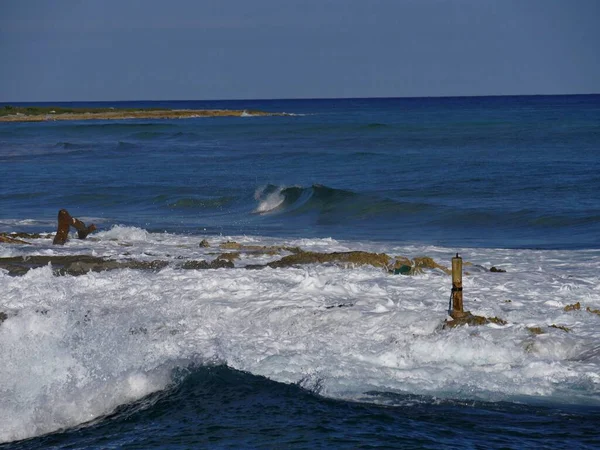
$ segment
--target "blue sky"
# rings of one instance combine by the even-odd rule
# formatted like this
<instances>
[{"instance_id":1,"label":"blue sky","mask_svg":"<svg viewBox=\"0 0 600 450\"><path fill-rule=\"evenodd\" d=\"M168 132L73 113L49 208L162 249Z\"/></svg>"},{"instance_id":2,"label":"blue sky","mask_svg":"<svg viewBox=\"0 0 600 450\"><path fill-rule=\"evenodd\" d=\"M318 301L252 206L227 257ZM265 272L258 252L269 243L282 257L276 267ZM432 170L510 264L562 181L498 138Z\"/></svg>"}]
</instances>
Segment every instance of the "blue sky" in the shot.
<instances>
[{"instance_id":1,"label":"blue sky","mask_svg":"<svg viewBox=\"0 0 600 450\"><path fill-rule=\"evenodd\" d=\"M600 93L600 0L236 0L94 0L0 0L0 101L53 101L308 98Z\"/></svg>"}]
</instances>

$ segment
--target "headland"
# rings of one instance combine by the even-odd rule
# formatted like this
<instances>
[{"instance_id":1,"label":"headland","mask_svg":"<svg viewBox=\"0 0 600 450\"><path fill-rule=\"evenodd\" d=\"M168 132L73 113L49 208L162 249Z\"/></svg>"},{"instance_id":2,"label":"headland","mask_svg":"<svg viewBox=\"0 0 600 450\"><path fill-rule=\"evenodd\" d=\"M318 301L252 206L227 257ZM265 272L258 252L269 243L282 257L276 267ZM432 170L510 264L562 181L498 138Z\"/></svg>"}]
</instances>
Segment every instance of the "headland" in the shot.
<instances>
[{"instance_id":1,"label":"headland","mask_svg":"<svg viewBox=\"0 0 600 450\"><path fill-rule=\"evenodd\" d=\"M73 108L46 106L15 106L7 105L0 108L0 122L31 122L54 121L107 120L146 119L178 119L208 117L234 117L257 116L281 116L287 114L250 110L230 110L226 109L210 110L167 109L153 108Z\"/></svg>"}]
</instances>

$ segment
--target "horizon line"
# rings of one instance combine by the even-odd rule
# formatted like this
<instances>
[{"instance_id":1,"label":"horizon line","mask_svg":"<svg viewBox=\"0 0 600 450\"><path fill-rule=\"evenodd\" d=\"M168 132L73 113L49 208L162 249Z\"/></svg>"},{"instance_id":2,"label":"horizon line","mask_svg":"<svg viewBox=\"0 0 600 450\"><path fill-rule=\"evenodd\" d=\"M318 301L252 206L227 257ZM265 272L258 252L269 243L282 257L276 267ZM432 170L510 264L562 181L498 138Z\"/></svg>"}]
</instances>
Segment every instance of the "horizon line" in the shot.
<instances>
[{"instance_id":1,"label":"horizon line","mask_svg":"<svg viewBox=\"0 0 600 450\"><path fill-rule=\"evenodd\" d=\"M393 96L389 97L385 96L361 97L295 97L257 98L203 99L134 99L117 100L115 99L107 100L56 100L34 101L6 101L0 100L0 104L5 105L9 104L36 103L105 103L118 102L122 103L129 102L178 102L182 101L197 102L225 102L230 101L234 102L249 101L278 101L301 100L360 100L383 99L443 99L466 98L484 98L507 97L552 97L583 96L600 95L600 91L590 93L560 94L497 94L475 95L454 95L432 96Z\"/></svg>"}]
</instances>

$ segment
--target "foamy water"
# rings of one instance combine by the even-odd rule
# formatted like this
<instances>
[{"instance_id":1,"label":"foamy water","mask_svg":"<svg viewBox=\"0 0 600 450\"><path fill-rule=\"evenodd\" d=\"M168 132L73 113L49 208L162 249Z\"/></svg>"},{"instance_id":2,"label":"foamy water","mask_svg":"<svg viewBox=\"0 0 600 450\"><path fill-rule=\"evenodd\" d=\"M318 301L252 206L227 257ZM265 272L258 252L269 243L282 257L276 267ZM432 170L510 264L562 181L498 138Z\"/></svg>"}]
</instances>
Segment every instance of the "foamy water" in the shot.
<instances>
[{"instance_id":1,"label":"foamy water","mask_svg":"<svg viewBox=\"0 0 600 450\"><path fill-rule=\"evenodd\" d=\"M119 259L169 260L172 264L157 272L124 269L78 276L53 276L51 267L35 268L22 277L12 277L0 270L1 309L10 315L0 326L0 345L3 363L0 374L0 442L34 436L83 423L109 413L116 407L168 387L174 367L220 363L283 383L298 383L327 397L375 402L369 392L408 393L443 398L586 404L600 405L600 316L584 309L600 309L600 251L547 251L487 249L454 249L318 239L285 240L240 236L206 236L212 247L202 248L197 245L203 237L149 232L139 228L118 226L81 241L73 239L65 247L53 247L49 239L35 240L32 246L0 245L1 256L44 254L89 254ZM296 268L245 270L245 264L264 264L281 256L243 254L235 269L178 270L176 262L187 259L213 259L221 252L217 244L230 240L253 245L285 244L319 252L364 250L412 257L426 255L447 266L456 250L474 266L465 265L465 305L472 313L503 318L509 323L442 331L440 326L446 317L451 278L437 269L414 276L393 275L369 266L349 269L331 265L309 265ZM491 273L482 269L493 265L505 269L507 273ZM564 311L565 306L580 302L580 311ZM528 327L541 327L545 334L534 335ZM568 327L568 332L550 325Z\"/></svg>"}]
</instances>

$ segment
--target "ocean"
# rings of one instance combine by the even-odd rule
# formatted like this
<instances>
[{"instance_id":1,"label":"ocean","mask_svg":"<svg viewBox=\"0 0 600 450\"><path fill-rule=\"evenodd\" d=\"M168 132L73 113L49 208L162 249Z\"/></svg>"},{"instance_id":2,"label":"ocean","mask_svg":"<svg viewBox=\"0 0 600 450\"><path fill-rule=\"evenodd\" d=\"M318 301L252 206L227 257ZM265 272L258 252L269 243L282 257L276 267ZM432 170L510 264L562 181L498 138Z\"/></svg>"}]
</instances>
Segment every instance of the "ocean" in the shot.
<instances>
[{"instance_id":1,"label":"ocean","mask_svg":"<svg viewBox=\"0 0 600 450\"><path fill-rule=\"evenodd\" d=\"M157 448L471 448L600 449L600 95L490 97L68 103L52 103L56 106L258 110L275 113L271 116L0 123L0 233L23 232L29 244L0 244L0 407L0 449ZM464 305L472 314L500 318L504 322L444 329L452 280L445 270L457 252L464 259ZM317 255L362 251L390 258L384 266L317 259L304 263L276 265L300 251ZM72 237L64 246L51 245L59 209L97 228L85 241ZM402 261L410 265L424 255L438 263L407 275L393 273ZM86 263L103 259L115 262L108 271ZM69 257L78 266L61 266ZM11 270L18 259L21 271Z\"/></svg>"}]
</instances>

